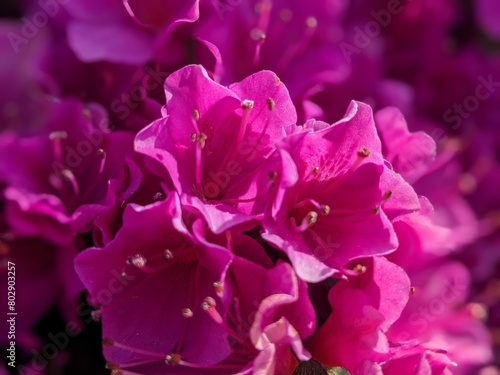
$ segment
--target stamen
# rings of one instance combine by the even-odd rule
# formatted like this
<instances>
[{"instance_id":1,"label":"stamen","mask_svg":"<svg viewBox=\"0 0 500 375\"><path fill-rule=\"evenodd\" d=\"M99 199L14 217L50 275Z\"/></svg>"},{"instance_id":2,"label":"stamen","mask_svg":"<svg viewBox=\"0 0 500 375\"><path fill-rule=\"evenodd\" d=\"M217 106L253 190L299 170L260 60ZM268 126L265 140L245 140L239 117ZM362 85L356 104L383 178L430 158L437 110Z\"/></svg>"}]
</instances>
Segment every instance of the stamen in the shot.
<instances>
[{"instance_id":1,"label":"stamen","mask_svg":"<svg viewBox=\"0 0 500 375\"><path fill-rule=\"evenodd\" d=\"M198 121L200 117L200 114L198 110L196 109L194 110L193 110L192 114L192 118L196 121Z\"/></svg>"},{"instance_id":2,"label":"stamen","mask_svg":"<svg viewBox=\"0 0 500 375\"><path fill-rule=\"evenodd\" d=\"M119 365L116 363L112 362L108 362L105 364L105 368L109 370L112 370L119 369Z\"/></svg>"},{"instance_id":3,"label":"stamen","mask_svg":"<svg viewBox=\"0 0 500 375\"><path fill-rule=\"evenodd\" d=\"M164 355L136 348L123 344L118 343L113 340L109 338L104 338L102 341L102 345L111 347L112 346L121 349L134 353L141 354L151 358L159 359L163 359Z\"/></svg>"},{"instance_id":4,"label":"stamen","mask_svg":"<svg viewBox=\"0 0 500 375\"><path fill-rule=\"evenodd\" d=\"M201 306L204 311L207 311L216 306L216 304L215 300L211 297L210 296L205 298Z\"/></svg>"},{"instance_id":5,"label":"stamen","mask_svg":"<svg viewBox=\"0 0 500 375\"><path fill-rule=\"evenodd\" d=\"M197 140L202 150L205 146L205 144L207 139L207 135L205 133L202 133L198 136Z\"/></svg>"},{"instance_id":6,"label":"stamen","mask_svg":"<svg viewBox=\"0 0 500 375\"><path fill-rule=\"evenodd\" d=\"M306 19L306 23L307 27L312 28L316 28L317 26L317 19L315 17L311 16Z\"/></svg>"},{"instance_id":7,"label":"stamen","mask_svg":"<svg viewBox=\"0 0 500 375\"><path fill-rule=\"evenodd\" d=\"M225 329L228 334L234 337L238 342L244 343L245 341L231 328L227 324L223 319L215 307L216 307L216 301L211 297L206 297L203 302L201 306L204 311L218 324Z\"/></svg>"},{"instance_id":8,"label":"stamen","mask_svg":"<svg viewBox=\"0 0 500 375\"><path fill-rule=\"evenodd\" d=\"M193 143L194 142L197 140L197 135L195 133L191 133L190 135L190 139Z\"/></svg>"},{"instance_id":9,"label":"stamen","mask_svg":"<svg viewBox=\"0 0 500 375\"><path fill-rule=\"evenodd\" d=\"M130 258L130 263L135 266L139 268L143 268L146 265L147 261L145 257L139 254L136 254L134 257Z\"/></svg>"},{"instance_id":10,"label":"stamen","mask_svg":"<svg viewBox=\"0 0 500 375\"><path fill-rule=\"evenodd\" d=\"M389 199L392 195L392 191L389 190L384 193L382 198L385 200Z\"/></svg>"},{"instance_id":11,"label":"stamen","mask_svg":"<svg viewBox=\"0 0 500 375\"><path fill-rule=\"evenodd\" d=\"M318 217L318 213L314 211L309 211L306 215L302 220L301 224L295 228L299 231L303 232L313 226L317 221Z\"/></svg>"},{"instance_id":12,"label":"stamen","mask_svg":"<svg viewBox=\"0 0 500 375\"><path fill-rule=\"evenodd\" d=\"M416 289L413 285L410 289L410 294L413 295L415 294L416 290Z\"/></svg>"},{"instance_id":13,"label":"stamen","mask_svg":"<svg viewBox=\"0 0 500 375\"><path fill-rule=\"evenodd\" d=\"M369 149L365 147L363 147L359 149L358 148L357 153L358 155L364 158L368 157L370 154L371 153Z\"/></svg>"},{"instance_id":14,"label":"stamen","mask_svg":"<svg viewBox=\"0 0 500 375\"><path fill-rule=\"evenodd\" d=\"M73 191L71 192L76 196L80 195L80 191L78 183L73 173L70 169L64 169L61 173L62 176L69 182L71 187Z\"/></svg>"},{"instance_id":15,"label":"stamen","mask_svg":"<svg viewBox=\"0 0 500 375\"><path fill-rule=\"evenodd\" d=\"M362 274L366 272L367 270L366 266L364 266L360 264L356 265L353 269L355 271L359 274Z\"/></svg>"},{"instance_id":16,"label":"stamen","mask_svg":"<svg viewBox=\"0 0 500 375\"><path fill-rule=\"evenodd\" d=\"M95 173L94 178L91 184L87 187L85 192L81 200L85 200L88 194L91 193L98 183L99 179L102 175L103 174L106 162L106 152L102 149L98 149L97 151L97 155L100 159L98 170L96 174Z\"/></svg>"},{"instance_id":17,"label":"stamen","mask_svg":"<svg viewBox=\"0 0 500 375\"><path fill-rule=\"evenodd\" d=\"M55 131L49 134L49 139L54 140L58 140L67 139L67 132L63 131Z\"/></svg>"},{"instance_id":18,"label":"stamen","mask_svg":"<svg viewBox=\"0 0 500 375\"><path fill-rule=\"evenodd\" d=\"M306 216L306 221L307 219L308 226L311 226L317 222L318 214L318 213L314 211L310 211Z\"/></svg>"},{"instance_id":19,"label":"stamen","mask_svg":"<svg viewBox=\"0 0 500 375\"><path fill-rule=\"evenodd\" d=\"M246 99L241 102L241 107L243 110L243 115L241 119L240 126L237 139L236 144L241 144L242 141L247 128L249 114L254 105L254 101ZM225 162L224 164L221 165L225 165Z\"/></svg>"},{"instance_id":20,"label":"stamen","mask_svg":"<svg viewBox=\"0 0 500 375\"><path fill-rule=\"evenodd\" d=\"M182 318L183 317L187 319L192 317L193 315L193 313L191 309L187 308L183 308L181 311Z\"/></svg>"},{"instance_id":21,"label":"stamen","mask_svg":"<svg viewBox=\"0 0 500 375\"><path fill-rule=\"evenodd\" d=\"M376 215L377 214L380 212L380 207L381 206L377 205L373 208L372 212L374 212L372 213Z\"/></svg>"},{"instance_id":22,"label":"stamen","mask_svg":"<svg viewBox=\"0 0 500 375\"><path fill-rule=\"evenodd\" d=\"M321 205L320 210L321 214L324 216L328 215L330 212L330 206L326 205Z\"/></svg>"},{"instance_id":23,"label":"stamen","mask_svg":"<svg viewBox=\"0 0 500 375\"><path fill-rule=\"evenodd\" d=\"M106 156L106 154L104 150L103 149L99 149L97 150L97 154L100 158L104 159Z\"/></svg>"},{"instance_id":24,"label":"stamen","mask_svg":"<svg viewBox=\"0 0 500 375\"><path fill-rule=\"evenodd\" d=\"M223 283L219 281L215 282L214 281L213 285L216 293L222 293L223 291Z\"/></svg>"},{"instance_id":25,"label":"stamen","mask_svg":"<svg viewBox=\"0 0 500 375\"><path fill-rule=\"evenodd\" d=\"M173 366L177 365L181 362L181 358L180 354L172 353L168 355L167 355L165 359L165 363L168 365L172 365Z\"/></svg>"},{"instance_id":26,"label":"stamen","mask_svg":"<svg viewBox=\"0 0 500 375\"><path fill-rule=\"evenodd\" d=\"M269 110L272 111L274 109L275 105L275 103L273 99L269 97L266 100L267 105Z\"/></svg>"},{"instance_id":27,"label":"stamen","mask_svg":"<svg viewBox=\"0 0 500 375\"><path fill-rule=\"evenodd\" d=\"M162 192L160 192L156 193L153 197L154 202L155 201L159 201L163 199L164 197Z\"/></svg>"},{"instance_id":28,"label":"stamen","mask_svg":"<svg viewBox=\"0 0 500 375\"><path fill-rule=\"evenodd\" d=\"M63 140L67 139L67 133L63 131L56 131L49 134L49 138L52 142L52 147L54 160L62 164L63 158L63 151L62 146Z\"/></svg>"},{"instance_id":29,"label":"stamen","mask_svg":"<svg viewBox=\"0 0 500 375\"><path fill-rule=\"evenodd\" d=\"M251 30L250 36L252 40L256 42L255 50L253 59L253 63L254 65L258 65L260 63L261 53L262 46L266 39L266 34L261 30L257 28L255 28Z\"/></svg>"},{"instance_id":30,"label":"stamen","mask_svg":"<svg viewBox=\"0 0 500 375\"><path fill-rule=\"evenodd\" d=\"M164 259L167 261L173 259L174 257L173 252L168 249L167 248L164 252Z\"/></svg>"},{"instance_id":31,"label":"stamen","mask_svg":"<svg viewBox=\"0 0 500 375\"><path fill-rule=\"evenodd\" d=\"M243 110L248 110L252 109L254 105L254 101L247 99L246 99L241 102L241 108L245 109Z\"/></svg>"}]
</instances>

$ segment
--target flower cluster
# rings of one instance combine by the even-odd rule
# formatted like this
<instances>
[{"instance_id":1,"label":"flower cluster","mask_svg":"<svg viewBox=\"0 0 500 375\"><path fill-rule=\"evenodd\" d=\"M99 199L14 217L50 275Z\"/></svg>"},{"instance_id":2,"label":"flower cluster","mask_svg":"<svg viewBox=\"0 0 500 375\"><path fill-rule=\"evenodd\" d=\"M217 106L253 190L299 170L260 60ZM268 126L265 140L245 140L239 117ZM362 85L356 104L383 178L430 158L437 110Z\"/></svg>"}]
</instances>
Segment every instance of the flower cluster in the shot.
<instances>
[{"instance_id":1,"label":"flower cluster","mask_svg":"<svg viewBox=\"0 0 500 375\"><path fill-rule=\"evenodd\" d=\"M310 373L366 375L499 374L500 280L500 133L496 124L500 121L500 29L497 24L500 8L493 0L456 1L450 0L303 1L265 0L28 0L6 6L5 18L0 19L1 80L0 99L0 267L16 264L16 304L5 304L1 311L18 313L13 336L2 330L0 344L12 351L4 367L22 374L203 375L292 375ZM89 349L97 345L104 360Z\"/></svg>"}]
</instances>

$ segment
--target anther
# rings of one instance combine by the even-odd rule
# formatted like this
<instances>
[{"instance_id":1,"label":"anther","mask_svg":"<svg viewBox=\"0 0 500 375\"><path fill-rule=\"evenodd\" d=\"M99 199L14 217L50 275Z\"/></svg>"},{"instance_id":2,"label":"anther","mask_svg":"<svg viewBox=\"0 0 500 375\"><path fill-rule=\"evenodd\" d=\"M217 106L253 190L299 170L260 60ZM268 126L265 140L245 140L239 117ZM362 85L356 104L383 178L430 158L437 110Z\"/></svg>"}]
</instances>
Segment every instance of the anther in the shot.
<instances>
[{"instance_id":1,"label":"anther","mask_svg":"<svg viewBox=\"0 0 500 375\"><path fill-rule=\"evenodd\" d=\"M190 318L193 316L193 313L191 309L187 308L183 308L181 311L181 313L182 317L187 318L185 319Z\"/></svg>"},{"instance_id":2,"label":"anther","mask_svg":"<svg viewBox=\"0 0 500 375\"><path fill-rule=\"evenodd\" d=\"M214 281L213 286L214 288L216 293L222 293L223 291L223 283L219 281L215 282Z\"/></svg>"},{"instance_id":3,"label":"anther","mask_svg":"<svg viewBox=\"0 0 500 375\"><path fill-rule=\"evenodd\" d=\"M306 219L308 227L309 227L316 223L318 218L318 213L314 211L309 211L311 212L308 212L305 219Z\"/></svg>"},{"instance_id":4,"label":"anther","mask_svg":"<svg viewBox=\"0 0 500 375\"><path fill-rule=\"evenodd\" d=\"M306 25L310 28L316 28L317 26L317 19L315 17L311 16L306 19Z\"/></svg>"},{"instance_id":5,"label":"anther","mask_svg":"<svg viewBox=\"0 0 500 375\"><path fill-rule=\"evenodd\" d=\"M105 151L103 149L99 149L97 150L97 154L100 158L104 159L104 158L106 155Z\"/></svg>"},{"instance_id":6,"label":"anther","mask_svg":"<svg viewBox=\"0 0 500 375\"><path fill-rule=\"evenodd\" d=\"M411 295L415 294L416 289L413 285L410 289L410 293Z\"/></svg>"},{"instance_id":7,"label":"anther","mask_svg":"<svg viewBox=\"0 0 500 375\"><path fill-rule=\"evenodd\" d=\"M200 117L200 114L198 110L196 109L194 110L193 110L192 114L192 118L196 121L198 121Z\"/></svg>"},{"instance_id":8,"label":"anther","mask_svg":"<svg viewBox=\"0 0 500 375\"><path fill-rule=\"evenodd\" d=\"M247 99L246 99L241 102L241 108L245 109L243 110L248 110L253 108L254 104L254 101Z\"/></svg>"},{"instance_id":9,"label":"anther","mask_svg":"<svg viewBox=\"0 0 500 375\"><path fill-rule=\"evenodd\" d=\"M180 354L172 353L168 355L167 355L165 359L165 363L168 365L178 365L181 361L181 356Z\"/></svg>"},{"instance_id":10,"label":"anther","mask_svg":"<svg viewBox=\"0 0 500 375\"><path fill-rule=\"evenodd\" d=\"M366 266L364 266L360 264L359 264L355 266L353 270L357 272L358 274L362 274L366 272L367 270Z\"/></svg>"},{"instance_id":11,"label":"anther","mask_svg":"<svg viewBox=\"0 0 500 375\"><path fill-rule=\"evenodd\" d=\"M325 216L329 214L331 209L330 210L330 206L326 205L322 205L321 204L320 209L321 214Z\"/></svg>"},{"instance_id":12,"label":"anther","mask_svg":"<svg viewBox=\"0 0 500 375\"><path fill-rule=\"evenodd\" d=\"M49 134L49 139L53 140L58 139L67 139L67 132L63 131L54 131Z\"/></svg>"},{"instance_id":13,"label":"anther","mask_svg":"<svg viewBox=\"0 0 500 375\"><path fill-rule=\"evenodd\" d=\"M258 42L264 42L266 38L266 37L265 33L261 30L257 28L255 28L251 30L250 35L251 39Z\"/></svg>"},{"instance_id":14,"label":"anther","mask_svg":"<svg viewBox=\"0 0 500 375\"><path fill-rule=\"evenodd\" d=\"M312 170L312 174L315 175L317 175L318 174L320 169L319 166L315 166Z\"/></svg>"},{"instance_id":15,"label":"anther","mask_svg":"<svg viewBox=\"0 0 500 375\"><path fill-rule=\"evenodd\" d=\"M202 309L205 311L207 311L211 309L211 308L216 306L216 304L215 300L211 297L206 297L201 305Z\"/></svg>"},{"instance_id":16,"label":"anther","mask_svg":"<svg viewBox=\"0 0 500 375\"><path fill-rule=\"evenodd\" d=\"M372 209L373 214L375 214L375 215L379 213L380 211L380 207L381 206L377 205Z\"/></svg>"},{"instance_id":17,"label":"anther","mask_svg":"<svg viewBox=\"0 0 500 375\"><path fill-rule=\"evenodd\" d=\"M365 158L369 156L370 154L370 150L368 148L364 147L361 148L357 150L357 152L358 155Z\"/></svg>"},{"instance_id":18,"label":"anther","mask_svg":"<svg viewBox=\"0 0 500 375\"><path fill-rule=\"evenodd\" d=\"M272 111L274 109L275 105L275 103L273 99L269 97L266 100L267 105L269 110Z\"/></svg>"},{"instance_id":19,"label":"anther","mask_svg":"<svg viewBox=\"0 0 500 375\"><path fill-rule=\"evenodd\" d=\"M167 249L165 249L164 254L164 259L168 261L169 260L173 259L174 256L171 250Z\"/></svg>"},{"instance_id":20,"label":"anther","mask_svg":"<svg viewBox=\"0 0 500 375\"><path fill-rule=\"evenodd\" d=\"M120 274L120 278L122 279L126 279L127 275L125 272L123 272Z\"/></svg>"},{"instance_id":21,"label":"anther","mask_svg":"<svg viewBox=\"0 0 500 375\"><path fill-rule=\"evenodd\" d=\"M392 191L389 190L387 191L383 194L383 199L385 200L389 199L392 195Z\"/></svg>"},{"instance_id":22,"label":"anther","mask_svg":"<svg viewBox=\"0 0 500 375\"><path fill-rule=\"evenodd\" d=\"M111 371L111 375L123 375L123 371L120 369L114 369Z\"/></svg>"},{"instance_id":23,"label":"anther","mask_svg":"<svg viewBox=\"0 0 500 375\"><path fill-rule=\"evenodd\" d=\"M156 193L153 197L153 200L156 201L162 200L163 198L163 193L161 192Z\"/></svg>"},{"instance_id":24,"label":"anther","mask_svg":"<svg viewBox=\"0 0 500 375\"><path fill-rule=\"evenodd\" d=\"M119 365L116 363L112 362L108 362L105 364L105 368L109 370L112 370L119 369Z\"/></svg>"},{"instance_id":25,"label":"anther","mask_svg":"<svg viewBox=\"0 0 500 375\"><path fill-rule=\"evenodd\" d=\"M207 139L207 135L205 133L201 133L198 137L198 142L201 148L203 149L205 146L206 141Z\"/></svg>"},{"instance_id":26,"label":"anther","mask_svg":"<svg viewBox=\"0 0 500 375\"><path fill-rule=\"evenodd\" d=\"M139 254L136 255L130 259L131 264L139 268L141 268L145 266L147 261L145 257Z\"/></svg>"},{"instance_id":27,"label":"anther","mask_svg":"<svg viewBox=\"0 0 500 375\"><path fill-rule=\"evenodd\" d=\"M190 139L193 143L194 142L197 140L197 135L195 133L191 133L190 135Z\"/></svg>"}]
</instances>

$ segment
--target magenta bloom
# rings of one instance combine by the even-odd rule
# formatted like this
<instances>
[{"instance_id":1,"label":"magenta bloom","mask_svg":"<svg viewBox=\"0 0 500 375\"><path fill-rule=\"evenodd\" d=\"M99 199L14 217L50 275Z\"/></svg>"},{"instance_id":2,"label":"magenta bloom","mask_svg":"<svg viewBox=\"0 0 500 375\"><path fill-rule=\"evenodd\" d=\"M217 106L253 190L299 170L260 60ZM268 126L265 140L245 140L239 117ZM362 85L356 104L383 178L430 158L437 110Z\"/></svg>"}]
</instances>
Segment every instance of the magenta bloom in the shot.
<instances>
[{"instance_id":1,"label":"magenta bloom","mask_svg":"<svg viewBox=\"0 0 500 375\"><path fill-rule=\"evenodd\" d=\"M413 342L425 348L442 350L447 356L453 373L465 373L468 368L486 363L491 360L490 336L479 319L484 312L479 305L474 304L466 305L467 296L469 292L470 276L465 266L460 263L452 261L442 261L411 272L410 276L412 281L413 293L399 320L392 325L388 333L389 339L395 343L406 343ZM460 364L456 371L452 367Z\"/></svg>"},{"instance_id":2,"label":"magenta bloom","mask_svg":"<svg viewBox=\"0 0 500 375\"><path fill-rule=\"evenodd\" d=\"M106 127L106 118L99 106L83 107L81 103L72 99L53 105L50 117L45 125L44 132L37 136L22 139L13 133L0 134L0 179L6 186L4 194L6 201L6 220L16 233L27 236L37 236L57 244L67 244L71 242L75 233L74 229L81 229L91 218L91 213L83 206L96 203L105 197L108 179L116 174L123 156L131 150L132 142L132 134L125 132L110 132Z\"/></svg>"},{"instance_id":3,"label":"magenta bloom","mask_svg":"<svg viewBox=\"0 0 500 375\"><path fill-rule=\"evenodd\" d=\"M150 0L146 1L128 0L85 1L77 0L66 3L66 8L71 17L67 26L69 44L80 60L87 62L104 61L135 65L141 65L150 60L165 41L172 30L179 24L185 22L194 22L198 17L198 0L179 1L162 1Z\"/></svg>"},{"instance_id":4,"label":"magenta bloom","mask_svg":"<svg viewBox=\"0 0 500 375\"><path fill-rule=\"evenodd\" d=\"M380 141L377 136L370 107L364 103L353 102L342 120L330 126L319 123L285 139L280 146L281 166L277 172L270 206L264 224L264 238L272 243L287 254L300 278L310 282L317 282L332 275L352 259L374 255L386 254L396 249L398 242L390 218L419 209L417 196L408 184L385 164L381 151Z\"/></svg>"},{"instance_id":5,"label":"magenta bloom","mask_svg":"<svg viewBox=\"0 0 500 375\"><path fill-rule=\"evenodd\" d=\"M236 235L230 239L223 235L220 239L206 230L204 222L197 217L182 212L178 195L172 192L166 200L144 207L132 204L125 209L122 226L114 239L102 249L87 249L76 258L76 269L91 295L91 300L97 307L103 323L104 351L110 369L121 369L123 374L160 374L165 372L183 374L211 374L260 373L265 374L284 373L280 366L290 366L291 348L300 360L308 360L309 354L302 348L301 339L310 335L315 327L314 312L307 296L307 285L296 278L291 267L284 263L274 266L257 243L245 236Z\"/></svg>"},{"instance_id":6,"label":"magenta bloom","mask_svg":"<svg viewBox=\"0 0 500 375\"><path fill-rule=\"evenodd\" d=\"M168 173L163 172L166 180L171 180L182 201L198 208L214 231L218 233L231 226L251 220L263 212L270 184L268 173L272 170L266 161L275 150L275 143L284 136L285 127L296 124L296 112L285 87L274 73L267 71L260 72L228 87L215 83L201 66L190 65L170 75L165 82L167 101L162 118L156 121L139 133L136 139L136 148L139 152L148 155L161 162Z\"/></svg>"},{"instance_id":7,"label":"magenta bloom","mask_svg":"<svg viewBox=\"0 0 500 375\"><path fill-rule=\"evenodd\" d=\"M398 319L408 300L410 292L410 281L403 269L381 257L374 257L366 261L362 261L356 265L354 273L346 280L342 280L333 286L328 297L332 310L331 314L323 326L316 332L307 345L314 357L326 366L341 366L353 372L363 360L370 360L374 362L382 362L390 358L391 352L388 340L385 334L391 325Z\"/></svg>"}]
</instances>

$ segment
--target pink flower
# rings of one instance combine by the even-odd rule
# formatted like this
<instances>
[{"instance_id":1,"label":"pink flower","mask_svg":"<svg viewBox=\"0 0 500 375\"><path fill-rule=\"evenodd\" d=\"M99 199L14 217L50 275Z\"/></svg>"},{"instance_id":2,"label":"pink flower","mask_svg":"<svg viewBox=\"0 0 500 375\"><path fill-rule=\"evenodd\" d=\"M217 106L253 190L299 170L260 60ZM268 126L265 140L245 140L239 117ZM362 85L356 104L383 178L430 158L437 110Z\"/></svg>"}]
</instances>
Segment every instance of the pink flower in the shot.
<instances>
[{"instance_id":1,"label":"pink flower","mask_svg":"<svg viewBox=\"0 0 500 375\"><path fill-rule=\"evenodd\" d=\"M410 276L412 284L412 294L407 305L403 311L400 318L393 324L387 334L390 340L394 343L408 344L412 342L426 348L442 350L450 360L449 366L454 362L460 365L456 370L449 368L454 373L465 373L466 369L486 363L491 359L490 336L480 320L485 312L480 305L474 304L466 305L469 290L470 278L468 271L463 264L452 261L442 261L429 264L424 268L410 272Z\"/></svg>"},{"instance_id":2,"label":"pink flower","mask_svg":"<svg viewBox=\"0 0 500 375\"><path fill-rule=\"evenodd\" d=\"M275 150L275 143L284 136L284 128L296 123L296 112L285 87L276 75L268 71L260 72L228 87L215 83L201 66L190 65L170 75L165 82L167 101L162 118L156 121L139 133L136 139L136 148L139 152L148 155L161 162L165 168L164 179L172 182L182 201L195 207L202 213L212 229L219 233L231 226L252 220L263 211L270 185L268 179L269 165L266 161Z\"/></svg>"},{"instance_id":3,"label":"pink flower","mask_svg":"<svg viewBox=\"0 0 500 375\"><path fill-rule=\"evenodd\" d=\"M345 280L341 280L331 288L328 297L332 312L323 326L312 336L307 345L313 356L326 366L341 366L352 372L364 359L380 363L391 357L390 345L385 334L391 325L398 319L408 300L410 292L410 281L404 270L382 257L373 257L368 260L359 262L354 268L354 273Z\"/></svg>"},{"instance_id":4,"label":"pink flower","mask_svg":"<svg viewBox=\"0 0 500 375\"><path fill-rule=\"evenodd\" d=\"M125 132L111 132L102 125L107 123L100 106L83 107L81 103L74 100L68 100L53 105L50 117L44 125L44 132L32 137L22 138L13 133L0 134L0 181L6 185L4 193L6 201L6 219L15 232L20 235L40 237L54 243L64 245L71 242L75 234L75 229L80 230L91 220L92 214L84 206L98 202L105 197L108 178L114 176L124 155L132 149L132 134Z\"/></svg>"},{"instance_id":5,"label":"pink flower","mask_svg":"<svg viewBox=\"0 0 500 375\"><path fill-rule=\"evenodd\" d=\"M302 346L301 339L310 335L315 329L314 311L308 299L306 284L298 280L289 265L282 263L274 266L263 250L254 240L242 235L217 236L209 232L196 213L190 210L182 212L178 195L171 192L166 200L143 207L131 203L125 210L122 227L113 240L102 249L87 249L76 258L76 269L89 292L103 323L104 351L110 369L121 370L121 374L158 374L168 372L183 374L235 374L260 373L264 374L287 373L281 366L290 366L291 348L301 361L311 357Z\"/></svg>"},{"instance_id":6,"label":"pink flower","mask_svg":"<svg viewBox=\"0 0 500 375\"><path fill-rule=\"evenodd\" d=\"M286 253L300 277L308 282L317 282L332 275L353 259L369 256L386 254L396 249L398 242L390 218L419 209L417 196L408 184L385 164L373 121L371 109L367 104L352 102L344 118L331 126L320 123L305 126L305 131L294 134L285 139L280 146L281 166L276 172L275 183L264 224L264 238Z\"/></svg>"},{"instance_id":7,"label":"pink flower","mask_svg":"<svg viewBox=\"0 0 500 375\"><path fill-rule=\"evenodd\" d=\"M135 65L141 65L151 59L157 50L176 26L184 22L194 22L198 17L198 0L192 0L180 2L174 1L161 1L150 0L146 1L126 0L86 1L77 0L66 3L66 8L72 18L68 23L67 28L69 44L80 60L87 62L104 61Z\"/></svg>"}]
</instances>

